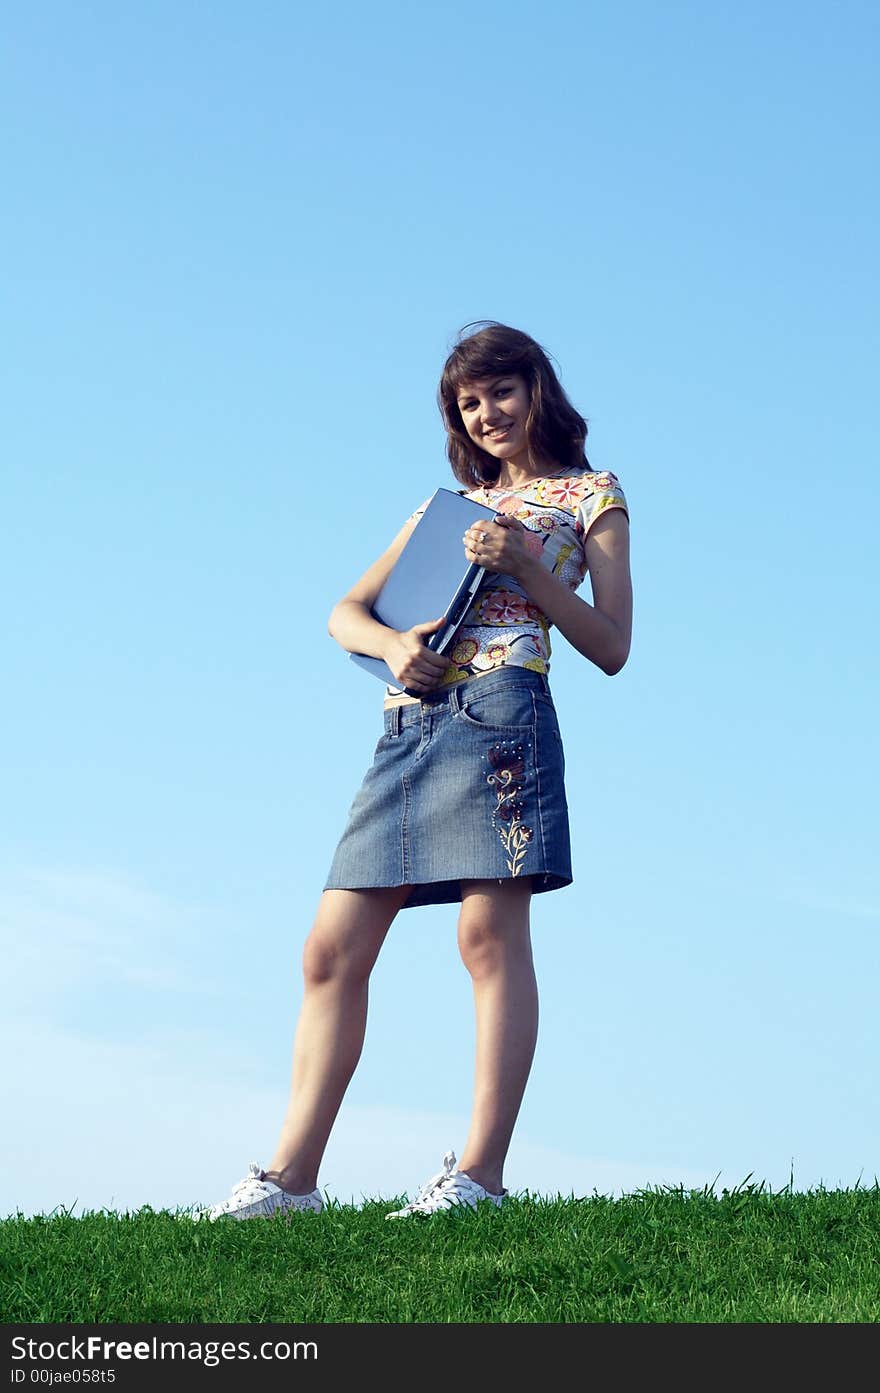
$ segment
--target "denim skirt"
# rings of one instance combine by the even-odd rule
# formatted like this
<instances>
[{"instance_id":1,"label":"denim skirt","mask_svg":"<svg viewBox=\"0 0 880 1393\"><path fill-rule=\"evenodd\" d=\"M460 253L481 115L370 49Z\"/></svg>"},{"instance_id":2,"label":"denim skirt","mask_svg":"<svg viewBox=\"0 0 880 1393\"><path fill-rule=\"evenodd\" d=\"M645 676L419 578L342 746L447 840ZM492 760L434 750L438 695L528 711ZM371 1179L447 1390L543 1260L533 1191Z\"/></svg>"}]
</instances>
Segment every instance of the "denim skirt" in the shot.
<instances>
[{"instance_id":1,"label":"denim skirt","mask_svg":"<svg viewBox=\"0 0 880 1393\"><path fill-rule=\"evenodd\" d=\"M383 710L384 726L370 765L352 803L323 889L347 889L413 886L404 907L460 901L462 880L530 878L533 894L560 888L572 883L569 819L564 782L565 760L557 714L546 676L524 667L505 666L438 690L415 702Z\"/></svg>"}]
</instances>

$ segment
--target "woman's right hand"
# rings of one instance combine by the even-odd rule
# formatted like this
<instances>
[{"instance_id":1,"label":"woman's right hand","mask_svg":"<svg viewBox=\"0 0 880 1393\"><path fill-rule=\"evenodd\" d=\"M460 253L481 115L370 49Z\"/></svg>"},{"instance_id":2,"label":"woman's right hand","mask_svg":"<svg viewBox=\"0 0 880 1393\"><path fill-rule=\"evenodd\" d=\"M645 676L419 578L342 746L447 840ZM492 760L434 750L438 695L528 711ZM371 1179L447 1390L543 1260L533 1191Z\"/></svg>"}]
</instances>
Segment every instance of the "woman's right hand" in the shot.
<instances>
[{"instance_id":1,"label":"woman's right hand","mask_svg":"<svg viewBox=\"0 0 880 1393\"><path fill-rule=\"evenodd\" d=\"M423 641L422 636L434 633L446 622L445 615L438 619L418 624L407 631L390 630L384 657L398 684L419 692L431 691L439 685L445 671L451 664L447 657L434 653Z\"/></svg>"}]
</instances>

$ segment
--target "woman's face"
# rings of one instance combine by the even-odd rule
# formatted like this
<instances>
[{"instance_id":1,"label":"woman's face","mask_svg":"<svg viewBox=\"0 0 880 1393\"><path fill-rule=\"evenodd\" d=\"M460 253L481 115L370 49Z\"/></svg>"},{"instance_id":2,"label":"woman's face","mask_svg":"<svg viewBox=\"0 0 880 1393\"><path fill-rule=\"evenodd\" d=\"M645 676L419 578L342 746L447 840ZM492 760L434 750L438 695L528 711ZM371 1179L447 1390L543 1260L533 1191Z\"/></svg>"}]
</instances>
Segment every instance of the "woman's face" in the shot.
<instances>
[{"instance_id":1,"label":"woman's face","mask_svg":"<svg viewBox=\"0 0 880 1393\"><path fill-rule=\"evenodd\" d=\"M458 390L457 401L463 422L469 436L477 445L500 461L528 461L528 444L525 427L530 407L530 396L527 382L522 375L515 373L464 384Z\"/></svg>"}]
</instances>

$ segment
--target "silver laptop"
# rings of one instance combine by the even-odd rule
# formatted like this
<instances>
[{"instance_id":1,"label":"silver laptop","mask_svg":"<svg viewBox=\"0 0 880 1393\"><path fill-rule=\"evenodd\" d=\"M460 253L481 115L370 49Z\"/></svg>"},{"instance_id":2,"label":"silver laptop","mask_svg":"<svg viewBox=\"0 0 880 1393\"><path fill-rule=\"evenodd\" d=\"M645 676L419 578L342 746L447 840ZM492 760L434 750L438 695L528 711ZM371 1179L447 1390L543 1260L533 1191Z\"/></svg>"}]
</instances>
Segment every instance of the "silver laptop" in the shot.
<instances>
[{"instance_id":1,"label":"silver laptop","mask_svg":"<svg viewBox=\"0 0 880 1393\"><path fill-rule=\"evenodd\" d=\"M371 609L374 618L400 632L444 614L446 623L424 639L425 645L441 655L451 644L484 578L485 569L467 560L462 539L464 531L475 522L491 522L497 515L496 511L448 489L438 488L430 500ZM425 695L401 686L385 662L372 656L351 653L351 659L384 682L392 693L406 693L413 696Z\"/></svg>"}]
</instances>

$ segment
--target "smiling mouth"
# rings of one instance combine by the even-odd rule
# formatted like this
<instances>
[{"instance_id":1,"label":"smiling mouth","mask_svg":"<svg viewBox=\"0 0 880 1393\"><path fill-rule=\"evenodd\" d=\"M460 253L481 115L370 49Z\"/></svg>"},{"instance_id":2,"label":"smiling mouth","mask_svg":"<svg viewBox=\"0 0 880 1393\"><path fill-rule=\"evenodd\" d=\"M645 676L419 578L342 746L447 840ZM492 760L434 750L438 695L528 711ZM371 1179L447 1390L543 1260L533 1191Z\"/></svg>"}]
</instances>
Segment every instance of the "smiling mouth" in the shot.
<instances>
[{"instance_id":1,"label":"smiling mouth","mask_svg":"<svg viewBox=\"0 0 880 1393\"><path fill-rule=\"evenodd\" d=\"M485 432L486 438L493 439L506 435L512 427L510 426L497 431Z\"/></svg>"}]
</instances>

